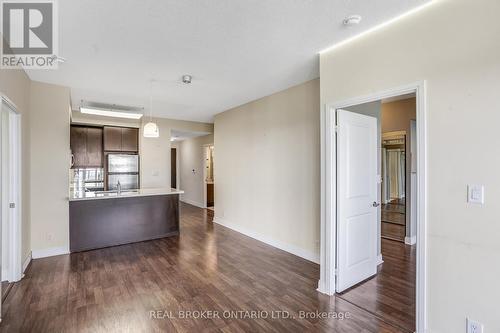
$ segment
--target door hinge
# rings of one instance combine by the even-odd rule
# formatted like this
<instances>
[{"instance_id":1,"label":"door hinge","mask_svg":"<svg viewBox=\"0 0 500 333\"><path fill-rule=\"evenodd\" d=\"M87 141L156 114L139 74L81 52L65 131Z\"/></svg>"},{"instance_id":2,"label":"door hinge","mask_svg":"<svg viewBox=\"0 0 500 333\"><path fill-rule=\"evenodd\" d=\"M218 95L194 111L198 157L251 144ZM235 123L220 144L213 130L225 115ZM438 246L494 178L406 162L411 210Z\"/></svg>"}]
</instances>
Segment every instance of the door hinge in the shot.
<instances>
[{"instance_id":1,"label":"door hinge","mask_svg":"<svg viewBox=\"0 0 500 333\"><path fill-rule=\"evenodd\" d=\"M338 269L334 269L334 275L337 276L338 276Z\"/></svg>"},{"instance_id":2,"label":"door hinge","mask_svg":"<svg viewBox=\"0 0 500 333\"><path fill-rule=\"evenodd\" d=\"M340 127L337 125L334 126L334 130L337 134L339 131Z\"/></svg>"},{"instance_id":3,"label":"door hinge","mask_svg":"<svg viewBox=\"0 0 500 333\"><path fill-rule=\"evenodd\" d=\"M16 207L15 203L9 203L9 208L15 208Z\"/></svg>"}]
</instances>

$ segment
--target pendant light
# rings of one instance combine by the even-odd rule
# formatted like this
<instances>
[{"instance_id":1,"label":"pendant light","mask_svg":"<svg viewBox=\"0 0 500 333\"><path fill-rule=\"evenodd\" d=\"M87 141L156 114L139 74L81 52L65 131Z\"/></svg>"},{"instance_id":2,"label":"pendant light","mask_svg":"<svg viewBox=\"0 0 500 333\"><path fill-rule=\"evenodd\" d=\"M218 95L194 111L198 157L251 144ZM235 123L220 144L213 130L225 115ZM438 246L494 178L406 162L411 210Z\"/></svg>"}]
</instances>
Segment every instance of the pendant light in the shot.
<instances>
[{"instance_id":1,"label":"pendant light","mask_svg":"<svg viewBox=\"0 0 500 333\"><path fill-rule=\"evenodd\" d=\"M151 80L150 85L150 121L144 125L143 132L143 136L147 138L158 138L159 136L159 129L157 125L153 120L153 80Z\"/></svg>"}]
</instances>

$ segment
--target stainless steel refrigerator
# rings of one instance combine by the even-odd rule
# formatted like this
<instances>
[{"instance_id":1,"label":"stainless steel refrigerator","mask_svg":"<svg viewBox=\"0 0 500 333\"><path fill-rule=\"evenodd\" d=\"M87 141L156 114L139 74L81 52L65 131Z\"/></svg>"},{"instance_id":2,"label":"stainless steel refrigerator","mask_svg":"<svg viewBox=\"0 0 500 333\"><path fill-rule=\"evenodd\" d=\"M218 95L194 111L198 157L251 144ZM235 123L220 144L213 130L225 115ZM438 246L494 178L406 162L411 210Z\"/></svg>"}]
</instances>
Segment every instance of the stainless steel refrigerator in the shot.
<instances>
[{"instance_id":1,"label":"stainless steel refrigerator","mask_svg":"<svg viewBox=\"0 0 500 333\"><path fill-rule=\"evenodd\" d=\"M118 181L120 182L122 190L135 189L139 189L139 156L136 154L107 154L107 190L116 190L117 188Z\"/></svg>"}]
</instances>

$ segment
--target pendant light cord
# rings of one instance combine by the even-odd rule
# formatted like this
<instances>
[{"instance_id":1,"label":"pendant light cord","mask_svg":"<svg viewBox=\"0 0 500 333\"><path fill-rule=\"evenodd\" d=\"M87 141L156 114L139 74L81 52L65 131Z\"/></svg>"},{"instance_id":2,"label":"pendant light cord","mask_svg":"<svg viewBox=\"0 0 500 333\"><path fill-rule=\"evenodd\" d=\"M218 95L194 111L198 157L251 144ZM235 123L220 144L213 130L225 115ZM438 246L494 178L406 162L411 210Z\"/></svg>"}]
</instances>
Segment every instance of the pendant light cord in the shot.
<instances>
[{"instance_id":1,"label":"pendant light cord","mask_svg":"<svg viewBox=\"0 0 500 333\"><path fill-rule=\"evenodd\" d=\"M152 122L153 108L153 81L151 78L150 85L150 122Z\"/></svg>"}]
</instances>

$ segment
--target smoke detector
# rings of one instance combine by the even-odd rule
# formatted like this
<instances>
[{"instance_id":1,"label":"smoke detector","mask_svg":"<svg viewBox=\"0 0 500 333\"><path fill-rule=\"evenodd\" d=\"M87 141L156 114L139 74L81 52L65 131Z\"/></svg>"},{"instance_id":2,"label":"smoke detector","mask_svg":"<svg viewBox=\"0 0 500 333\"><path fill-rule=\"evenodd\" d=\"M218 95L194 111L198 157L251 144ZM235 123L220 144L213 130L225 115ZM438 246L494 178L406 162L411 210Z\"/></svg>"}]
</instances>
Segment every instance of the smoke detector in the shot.
<instances>
[{"instance_id":1,"label":"smoke detector","mask_svg":"<svg viewBox=\"0 0 500 333\"><path fill-rule=\"evenodd\" d=\"M347 26L351 26L359 24L361 22L362 18L360 15L351 15L347 17L343 20L343 25Z\"/></svg>"},{"instance_id":2,"label":"smoke detector","mask_svg":"<svg viewBox=\"0 0 500 333\"><path fill-rule=\"evenodd\" d=\"M190 84L192 81L192 76L190 75L183 75L182 78L182 82L185 84Z\"/></svg>"}]
</instances>

